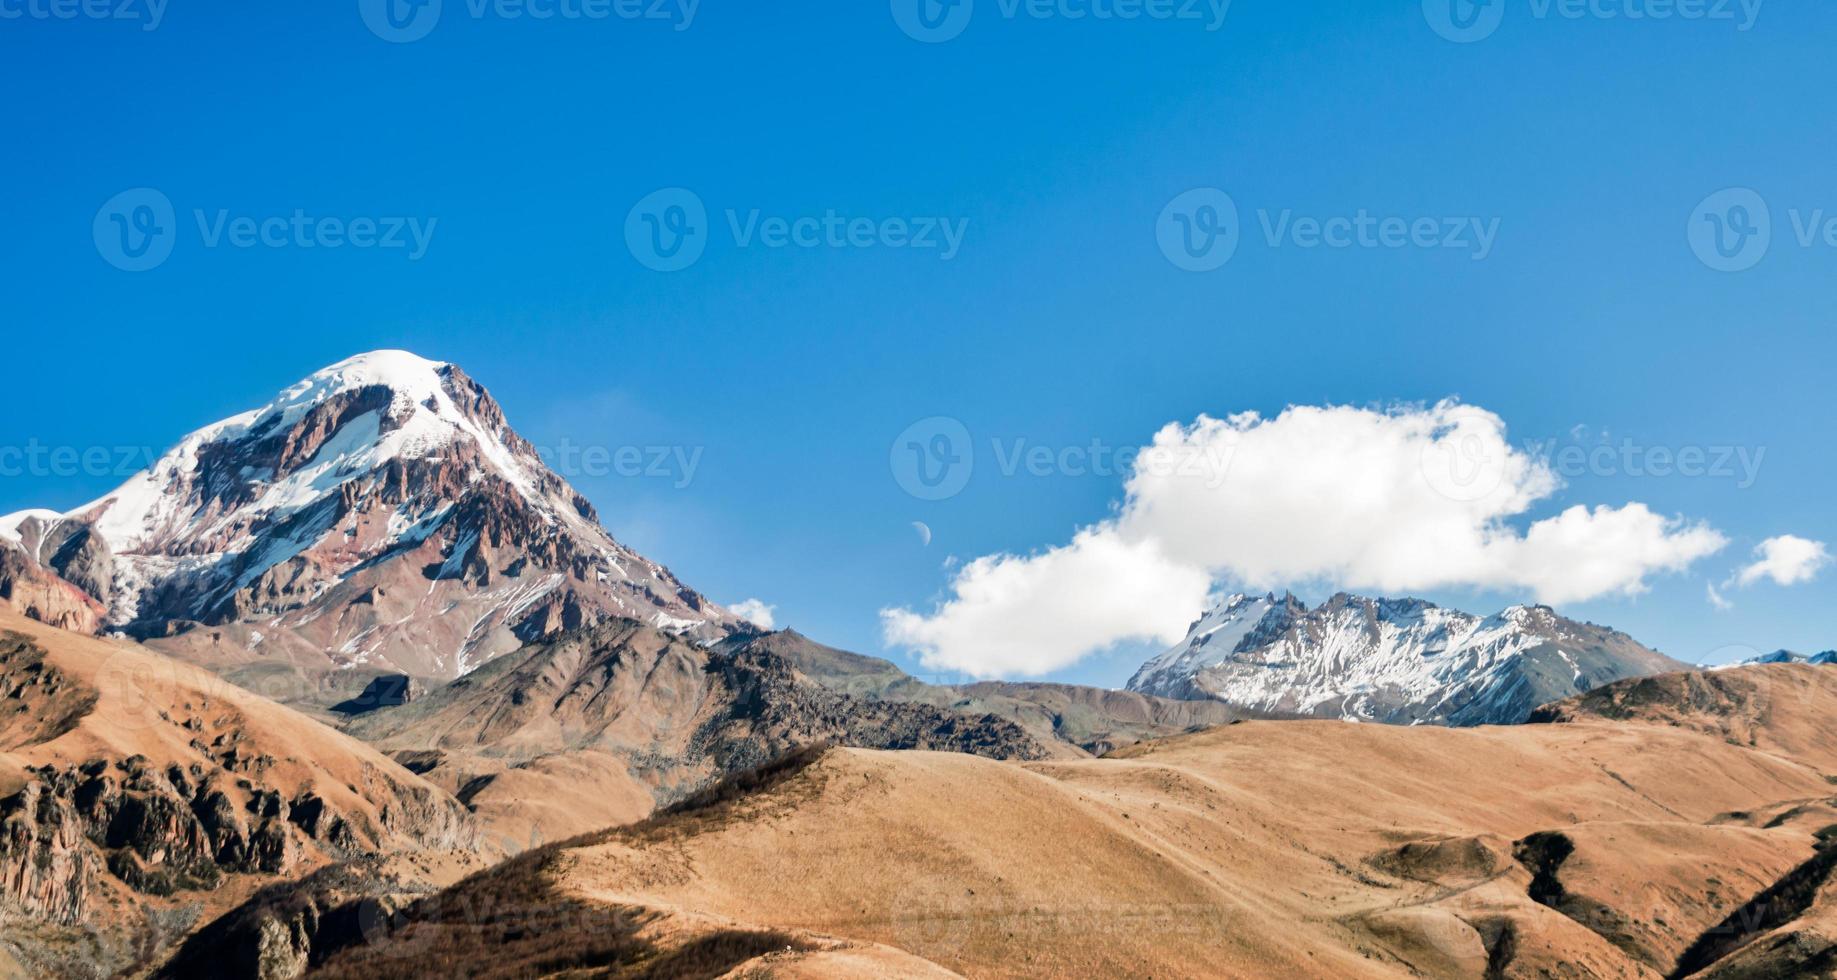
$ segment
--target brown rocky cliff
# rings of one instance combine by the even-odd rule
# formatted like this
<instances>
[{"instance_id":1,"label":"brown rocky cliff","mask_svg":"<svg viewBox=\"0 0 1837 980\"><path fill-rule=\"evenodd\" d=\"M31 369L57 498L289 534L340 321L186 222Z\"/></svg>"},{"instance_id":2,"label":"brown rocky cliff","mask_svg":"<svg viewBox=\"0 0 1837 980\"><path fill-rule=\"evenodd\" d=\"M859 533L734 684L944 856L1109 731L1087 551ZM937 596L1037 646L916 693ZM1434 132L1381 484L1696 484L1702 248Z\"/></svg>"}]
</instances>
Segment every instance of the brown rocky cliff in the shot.
<instances>
[{"instance_id":1,"label":"brown rocky cliff","mask_svg":"<svg viewBox=\"0 0 1837 980\"><path fill-rule=\"evenodd\" d=\"M0 541L0 607L58 628L92 635L100 630L107 612L100 603L82 589L29 559L21 550Z\"/></svg>"}]
</instances>

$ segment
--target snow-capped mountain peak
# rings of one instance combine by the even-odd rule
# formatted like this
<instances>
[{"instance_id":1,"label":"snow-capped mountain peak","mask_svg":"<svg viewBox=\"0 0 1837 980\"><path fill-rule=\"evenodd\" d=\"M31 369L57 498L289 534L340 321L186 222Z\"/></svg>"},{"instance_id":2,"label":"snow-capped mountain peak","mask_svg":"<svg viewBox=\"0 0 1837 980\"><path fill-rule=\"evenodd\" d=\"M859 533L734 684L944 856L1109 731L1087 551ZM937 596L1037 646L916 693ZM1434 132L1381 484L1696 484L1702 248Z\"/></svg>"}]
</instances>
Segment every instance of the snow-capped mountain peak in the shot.
<instances>
[{"instance_id":1,"label":"snow-capped mountain peak","mask_svg":"<svg viewBox=\"0 0 1837 980\"><path fill-rule=\"evenodd\" d=\"M455 397L489 398L453 367L400 351L379 351L344 360L289 387L264 406L201 429L185 437L151 467L106 496L70 513L91 523L115 551L128 554L146 547L181 547L234 530L242 535L220 543L227 549L247 544L249 527L278 521L317 505L359 474L373 472L392 461L432 459L459 443L477 448L481 461L529 500L536 500L534 469L541 468L494 409L484 420L476 415L477 401L463 409ZM217 510L173 489L202 475L215 485L236 486L249 496ZM218 464L230 457L241 457L233 470Z\"/></svg>"},{"instance_id":2,"label":"snow-capped mountain peak","mask_svg":"<svg viewBox=\"0 0 1837 980\"><path fill-rule=\"evenodd\" d=\"M676 630L723 630L732 617L608 535L593 509L511 428L491 394L457 367L401 351L376 351L333 364L286 388L262 406L198 430L110 494L61 516L39 511L0 519L0 534L54 569L108 606L110 625L145 637L185 631L187 623L249 627L252 645L292 633L341 666L386 666L419 676L455 677L522 641L613 614Z\"/></svg>"},{"instance_id":3,"label":"snow-capped mountain peak","mask_svg":"<svg viewBox=\"0 0 1837 980\"><path fill-rule=\"evenodd\" d=\"M1718 670L1760 665L1791 664L1830 665L1837 664L1837 651L1827 651L1812 655L1805 655L1789 650L1781 649L1769 654L1755 656L1736 663L1711 666L1709 669Z\"/></svg>"},{"instance_id":4,"label":"snow-capped mountain peak","mask_svg":"<svg viewBox=\"0 0 1837 980\"><path fill-rule=\"evenodd\" d=\"M1246 642L1247 638L1280 602L1273 594L1262 596L1233 594L1220 598L1211 609L1191 626L1184 641L1143 665L1128 685L1131 690L1158 693L1154 688L1161 679L1174 679L1190 676L1209 665L1208 661L1219 662Z\"/></svg>"},{"instance_id":5,"label":"snow-capped mountain peak","mask_svg":"<svg viewBox=\"0 0 1837 980\"><path fill-rule=\"evenodd\" d=\"M1341 593L1311 611L1296 599L1229 597L1200 620L1183 643L1148 662L1129 683L1130 690L1170 697L1215 698L1254 710L1395 723L1485 724L1519 722L1539 704L1624 677L1683 667L1611 630L1565 619L1546 606L1515 606L1483 618L1416 599L1370 598Z\"/></svg>"}]
</instances>

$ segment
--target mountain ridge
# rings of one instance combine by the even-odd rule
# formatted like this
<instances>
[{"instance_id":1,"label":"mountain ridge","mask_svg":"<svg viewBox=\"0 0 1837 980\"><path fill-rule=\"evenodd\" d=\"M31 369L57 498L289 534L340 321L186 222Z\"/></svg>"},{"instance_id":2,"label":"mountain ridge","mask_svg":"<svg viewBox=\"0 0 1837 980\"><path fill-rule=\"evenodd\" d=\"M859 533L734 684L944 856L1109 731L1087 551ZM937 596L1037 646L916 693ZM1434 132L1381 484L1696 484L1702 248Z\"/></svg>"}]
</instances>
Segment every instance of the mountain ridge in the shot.
<instances>
[{"instance_id":1,"label":"mountain ridge","mask_svg":"<svg viewBox=\"0 0 1837 980\"><path fill-rule=\"evenodd\" d=\"M1312 610L1292 595L1227 596L1193 624L1185 641L1145 663L1129 681L1127 689L1166 697L1216 699L1247 709L1387 723L1469 725L1519 723L1539 706L1623 678L1691 668L1644 646L1617 630L1564 618L1547 606L1514 606L1484 618L1414 598L1373 598L1340 592Z\"/></svg>"}]
</instances>

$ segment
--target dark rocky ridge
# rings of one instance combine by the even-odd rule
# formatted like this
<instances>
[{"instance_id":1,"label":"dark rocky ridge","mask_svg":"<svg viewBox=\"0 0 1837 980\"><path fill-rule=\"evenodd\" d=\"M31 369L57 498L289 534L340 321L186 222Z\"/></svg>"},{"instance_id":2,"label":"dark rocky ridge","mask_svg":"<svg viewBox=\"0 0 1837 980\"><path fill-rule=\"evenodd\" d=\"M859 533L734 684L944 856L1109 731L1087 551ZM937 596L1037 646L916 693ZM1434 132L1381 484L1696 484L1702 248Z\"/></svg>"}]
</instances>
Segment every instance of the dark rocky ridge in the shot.
<instances>
[{"instance_id":1,"label":"dark rocky ridge","mask_svg":"<svg viewBox=\"0 0 1837 980\"><path fill-rule=\"evenodd\" d=\"M586 751L609 752L654 789L659 805L678 799L716 780L802 746L819 742L871 748L968 752L1000 759L1040 759L1053 752L1019 725L990 715L960 712L928 704L855 696L813 682L785 658L760 648L707 649L638 623L614 620L526 648L409 704L353 718L346 730L394 753L398 759L429 768L464 766L473 755L520 766L549 755ZM474 793L482 786L476 779L459 779Z\"/></svg>"},{"instance_id":2,"label":"dark rocky ridge","mask_svg":"<svg viewBox=\"0 0 1837 980\"><path fill-rule=\"evenodd\" d=\"M928 684L910 676L891 662L822 645L790 629L772 633L740 632L718 646L719 650L755 652L787 660L801 674L822 687L868 700L918 703L961 713L990 715L1018 724L1043 744L1074 747L1082 753L1100 755L1138 742L1274 714L1243 710L1214 700L1175 700L1141 693L1045 683L983 682L959 686Z\"/></svg>"}]
</instances>

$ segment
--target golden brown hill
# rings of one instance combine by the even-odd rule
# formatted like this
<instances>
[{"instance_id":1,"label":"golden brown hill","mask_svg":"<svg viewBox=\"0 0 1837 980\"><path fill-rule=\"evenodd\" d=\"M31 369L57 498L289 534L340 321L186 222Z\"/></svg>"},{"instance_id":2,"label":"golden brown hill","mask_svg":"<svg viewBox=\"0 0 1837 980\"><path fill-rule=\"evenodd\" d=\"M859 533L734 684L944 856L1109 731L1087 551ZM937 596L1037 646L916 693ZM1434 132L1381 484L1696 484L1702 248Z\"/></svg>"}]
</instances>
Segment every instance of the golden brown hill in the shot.
<instances>
[{"instance_id":1,"label":"golden brown hill","mask_svg":"<svg viewBox=\"0 0 1837 980\"><path fill-rule=\"evenodd\" d=\"M927 704L856 696L813 682L786 659L768 650L745 647L721 653L633 621L615 620L520 649L417 701L355 719L347 729L445 785L476 811L491 835L515 849L646 817L659 805L805 745L829 742L875 748L962 751L998 758L1036 759L1079 750L1037 738L1015 723L988 714Z\"/></svg>"},{"instance_id":2,"label":"golden brown hill","mask_svg":"<svg viewBox=\"0 0 1837 980\"><path fill-rule=\"evenodd\" d=\"M1834 955L1826 824L1837 789L1815 720L1837 716L1837 672L1790 666L1714 685L1768 689L1749 739L1733 739L1654 709L1611 720L1570 705L1555 715L1568 723L1467 730L1377 727L1326 722L1251 722L1140 745L1097 760L1005 762L951 754L832 750L656 819L537 852L468 883L473 895L542 894L544 902L637 916L676 945L727 932L789 936L790 951L733 962L735 976L855 976L835 951L896 949L963 976L1438 977L1750 977L1828 975ZM392 943L436 944L476 928L476 921L432 899L387 938L331 957L327 975L405 976ZM669 949L659 946L595 962L611 976L638 976ZM551 974L560 967L510 959L493 968Z\"/></svg>"},{"instance_id":3,"label":"golden brown hill","mask_svg":"<svg viewBox=\"0 0 1837 980\"><path fill-rule=\"evenodd\" d=\"M84 637L0 611L0 926L0 963L12 959L33 976L106 975L156 962L165 946L267 882L356 857L407 855L426 862L477 866L472 819L452 797L355 740L215 677L125 642Z\"/></svg>"}]
</instances>

